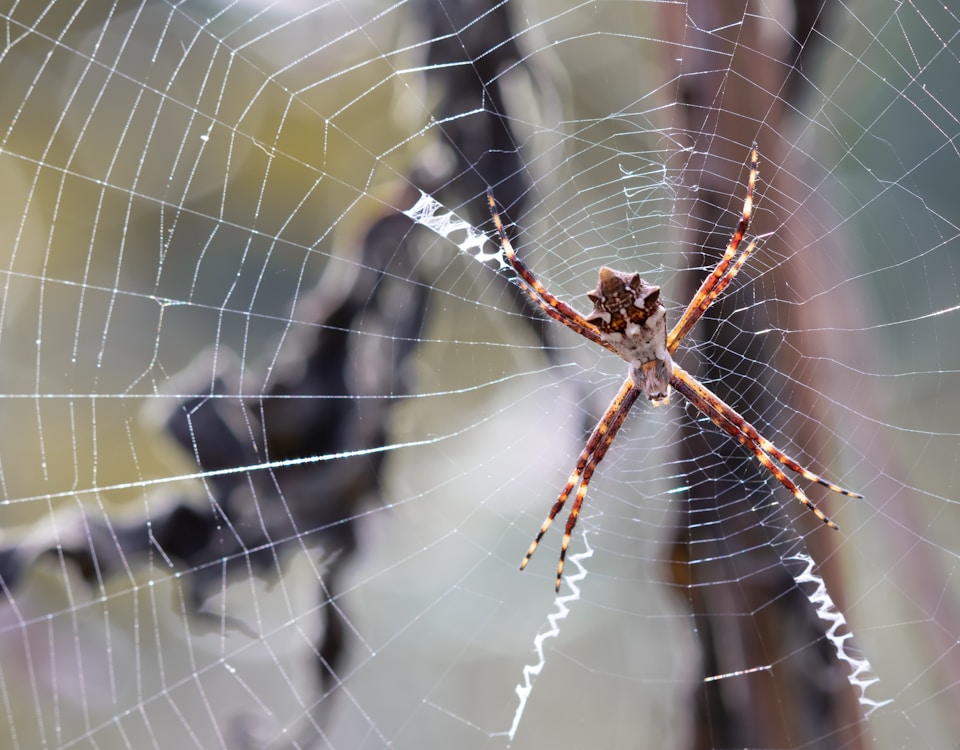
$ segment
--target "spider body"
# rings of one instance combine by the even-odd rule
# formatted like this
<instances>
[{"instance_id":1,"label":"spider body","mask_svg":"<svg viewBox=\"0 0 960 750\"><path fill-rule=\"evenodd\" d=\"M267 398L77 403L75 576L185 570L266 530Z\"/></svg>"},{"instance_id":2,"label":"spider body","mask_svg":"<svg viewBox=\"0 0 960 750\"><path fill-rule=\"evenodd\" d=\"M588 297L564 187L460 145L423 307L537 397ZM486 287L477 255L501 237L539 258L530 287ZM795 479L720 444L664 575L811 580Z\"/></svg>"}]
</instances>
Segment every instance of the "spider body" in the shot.
<instances>
[{"instance_id":1,"label":"spider body","mask_svg":"<svg viewBox=\"0 0 960 750\"><path fill-rule=\"evenodd\" d=\"M851 497L862 497L811 472L759 434L748 421L672 360L672 355L689 332L742 267L763 235L752 240L742 252L739 247L749 227L759 163L756 144L750 150L750 172L741 217L721 259L702 283L675 326L667 331L666 312L660 300L660 288L644 281L637 272L628 274L601 267L597 288L588 294L595 307L586 317L550 293L517 256L505 232L492 192L488 190L488 202L505 261L516 273L516 283L546 315L625 360L629 367L628 376L588 439L574 469L519 566L525 568L550 525L576 489L574 501L565 526L555 584L559 591L567 549L593 474L640 394L655 403L665 401L672 387L696 409L743 446L786 488L825 524L836 530L836 525L808 499L805 493L785 474L780 465L839 494Z\"/></svg>"},{"instance_id":2,"label":"spider body","mask_svg":"<svg viewBox=\"0 0 960 750\"><path fill-rule=\"evenodd\" d=\"M598 287L587 295L596 307L585 319L595 325L602 339L609 344L616 353L630 365L629 373L634 383L650 401L660 401L668 396L670 379L673 374L673 362L667 347L666 309L660 301L660 288L644 281L638 273L627 274L604 267L599 270Z\"/></svg>"}]
</instances>

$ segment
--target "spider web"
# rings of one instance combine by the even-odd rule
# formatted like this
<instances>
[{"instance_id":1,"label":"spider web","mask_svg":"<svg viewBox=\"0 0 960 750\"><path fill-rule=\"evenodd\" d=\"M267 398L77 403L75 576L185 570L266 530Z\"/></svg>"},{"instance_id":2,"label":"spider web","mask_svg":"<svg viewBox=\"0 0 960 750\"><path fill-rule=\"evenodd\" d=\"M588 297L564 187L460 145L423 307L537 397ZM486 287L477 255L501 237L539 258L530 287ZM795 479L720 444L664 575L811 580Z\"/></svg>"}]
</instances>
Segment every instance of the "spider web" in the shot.
<instances>
[{"instance_id":1,"label":"spider web","mask_svg":"<svg viewBox=\"0 0 960 750\"><path fill-rule=\"evenodd\" d=\"M3 254L0 306L0 680L0 746L13 748L274 747L949 747L959 734L958 549L958 209L952 185L959 167L960 15L939 2L551 3L52 2L4 3L0 100ZM661 287L673 322L738 221L753 139L762 157L751 236L772 232L675 356L786 453L865 500L810 494L842 529L825 529L740 447L682 401L636 406L591 482L559 597L552 592L562 515L522 575L516 567L627 368L616 357L533 313L513 285L492 236L484 190L492 185L517 252L553 293L583 311L600 266L636 271Z\"/></svg>"}]
</instances>

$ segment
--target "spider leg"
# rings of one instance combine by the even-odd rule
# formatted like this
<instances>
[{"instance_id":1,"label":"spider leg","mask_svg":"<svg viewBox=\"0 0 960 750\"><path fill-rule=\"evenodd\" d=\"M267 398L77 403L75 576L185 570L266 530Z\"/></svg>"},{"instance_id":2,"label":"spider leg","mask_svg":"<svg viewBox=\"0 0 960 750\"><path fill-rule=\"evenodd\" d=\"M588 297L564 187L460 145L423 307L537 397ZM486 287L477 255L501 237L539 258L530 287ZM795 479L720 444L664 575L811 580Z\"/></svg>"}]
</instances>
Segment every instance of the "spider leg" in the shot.
<instances>
[{"instance_id":1,"label":"spider leg","mask_svg":"<svg viewBox=\"0 0 960 750\"><path fill-rule=\"evenodd\" d=\"M576 467L542 525L520 565L522 571L536 550L542 538L576 487L577 491L573 505L567 520L558 565L555 589L559 590L567 549L589 486L590 480L597 466L602 460L630 410L640 394L632 379L628 378L624 383L591 434L578 459Z\"/></svg>"},{"instance_id":2,"label":"spider leg","mask_svg":"<svg viewBox=\"0 0 960 750\"><path fill-rule=\"evenodd\" d=\"M774 233L770 232L757 236L736 259L712 288L699 300L695 297L696 306L691 305L685 310L686 320L681 319L668 336L668 351L673 354L692 327L712 305L730 282L738 273L754 250L758 241L765 239ZM684 323L682 329L680 323Z\"/></svg>"},{"instance_id":3,"label":"spider leg","mask_svg":"<svg viewBox=\"0 0 960 750\"><path fill-rule=\"evenodd\" d=\"M754 250L757 240L752 241L734 263L737 251L749 226L752 214L753 195L759 168L757 147L755 142L751 149L751 165L746 195L740 220L721 259L713 270L704 280L675 326L668 335L668 351L673 353L698 320L706 311L741 268L746 259Z\"/></svg>"},{"instance_id":4,"label":"spider leg","mask_svg":"<svg viewBox=\"0 0 960 750\"><path fill-rule=\"evenodd\" d=\"M518 257L507 236L497 209L492 189L488 188L487 197L492 219L496 228L505 259L516 274L516 282L528 296L545 314L579 334L605 348L616 353L612 346L601 338L599 331L579 313L569 305L550 293L523 262Z\"/></svg>"},{"instance_id":5,"label":"spider leg","mask_svg":"<svg viewBox=\"0 0 960 750\"><path fill-rule=\"evenodd\" d=\"M830 482L801 466L793 459L781 451L774 445L760 435L756 435L755 441L763 451L806 479L821 485L837 493L854 498L863 498L862 494L850 491ZM744 423L746 427L751 427L748 423Z\"/></svg>"},{"instance_id":6,"label":"spider leg","mask_svg":"<svg viewBox=\"0 0 960 750\"><path fill-rule=\"evenodd\" d=\"M863 498L863 495L843 488L808 470L765 438L761 436L753 425L748 422L714 393L679 366L674 365L674 378L684 381L688 387L693 390L741 434L754 443L764 452L806 479L821 485L839 494L855 498Z\"/></svg>"},{"instance_id":7,"label":"spider leg","mask_svg":"<svg viewBox=\"0 0 960 750\"><path fill-rule=\"evenodd\" d=\"M863 496L838 486L809 471L759 435L755 428L736 412L679 366L675 365L671 385L694 405L699 411L752 452L761 464L766 468L803 504L828 526L837 529L836 524L814 505L800 488L795 485L771 459L773 458L810 481L815 482L843 495L859 498Z\"/></svg>"}]
</instances>

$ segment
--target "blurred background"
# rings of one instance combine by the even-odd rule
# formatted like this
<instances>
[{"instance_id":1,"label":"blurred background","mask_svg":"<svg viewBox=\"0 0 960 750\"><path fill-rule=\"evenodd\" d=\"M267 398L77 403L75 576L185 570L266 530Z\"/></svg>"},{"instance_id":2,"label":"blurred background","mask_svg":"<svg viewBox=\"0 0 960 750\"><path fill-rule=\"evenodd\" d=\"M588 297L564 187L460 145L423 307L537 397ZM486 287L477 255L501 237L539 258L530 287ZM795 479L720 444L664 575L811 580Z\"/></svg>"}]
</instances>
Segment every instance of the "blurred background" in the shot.
<instances>
[{"instance_id":1,"label":"blurred background","mask_svg":"<svg viewBox=\"0 0 960 750\"><path fill-rule=\"evenodd\" d=\"M0 180L0 414L0 745L13 748L332 747L951 747L959 733L958 428L959 203L952 182L960 164L960 16L939 2L852 2L503 2L13 2L0 3ZM516 567L625 372L622 362L535 314L505 277L461 248L466 234L429 231L404 215L424 191L473 227L491 233L484 191L492 185L517 251L553 292L581 310L603 264L659 283L673 321L719 256L741 214L752 141L762 158L752 233L772 233L675 356L782 449L865 500L809 494L842 528L826 530L746 453L675 396L662 408L638 404L592 481L571 550L587 573L552 595L560 532L552 528L524 574ZM526 700L515 691L541 646L545 662ZM823 582L844 624L817 616L817 582ZM815 561L817 580L805 584L801 554Z\"/></svg>"}]
</instances>

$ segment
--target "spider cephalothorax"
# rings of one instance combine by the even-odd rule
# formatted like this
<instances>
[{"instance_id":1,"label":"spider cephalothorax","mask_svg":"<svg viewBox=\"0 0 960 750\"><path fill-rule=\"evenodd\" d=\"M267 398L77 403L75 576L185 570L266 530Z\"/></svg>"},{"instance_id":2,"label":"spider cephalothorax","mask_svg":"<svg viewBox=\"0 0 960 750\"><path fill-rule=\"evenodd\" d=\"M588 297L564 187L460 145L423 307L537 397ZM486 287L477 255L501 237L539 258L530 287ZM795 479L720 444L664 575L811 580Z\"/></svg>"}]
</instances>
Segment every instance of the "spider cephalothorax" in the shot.
<instances>
[{"instance_id":1,"label":"spider cephalothorax","mask_svg":"<svg viewBox=\"0 0 960 750\"><path fill-rule=\"evenodd\" d=\"M593 474L640 394L657 403L667 397L671 386L716 425L747 448L772 475L825 524L836 529L836 525L808 499L804 492L785 474L778 464L835 492L852 497L863 497L834 484L806 469L759 434L755 427L672 360L672 354L696 323L736 275L754 249L758 238L750 242L744 251L738 250L750 224L753 194L758 172L758 156L755 143L750 153L750 172L741 217L721 259L705 279L674 327L667 333L665 308L660 301L660 289L643 281L638 273L626 274L602 267L597 288L588 295L596 307L586 317L550 293L517 256L503 228L492 192L488 191L488 202L506 263L515 271L517 284L544 313L584 337L620 356L629 364L629 375L588 439L575 468L529 548L519 568L524 569L553 520L576 488L576 495L566 523L555 584L559 590L566 552Z\"/></svg>"},{"instance_id":2,"label":"spider cephalothorax","mask_svg":"<svg viewBox=\"0 0 960 750\"><path fill-rule=\"evenodd\" d=\"M598 287L587 295L596 307L586 317L586 321L595 325L602 339L611 345L618 355L630 364L631 379L649 400L660 401L668 396L670 379L673 373L672 359L667 349L666 309L660 301L660 287L648 284L637 273L627 274L604 267L599 270Z\"/></svg>"}]
</instances>

